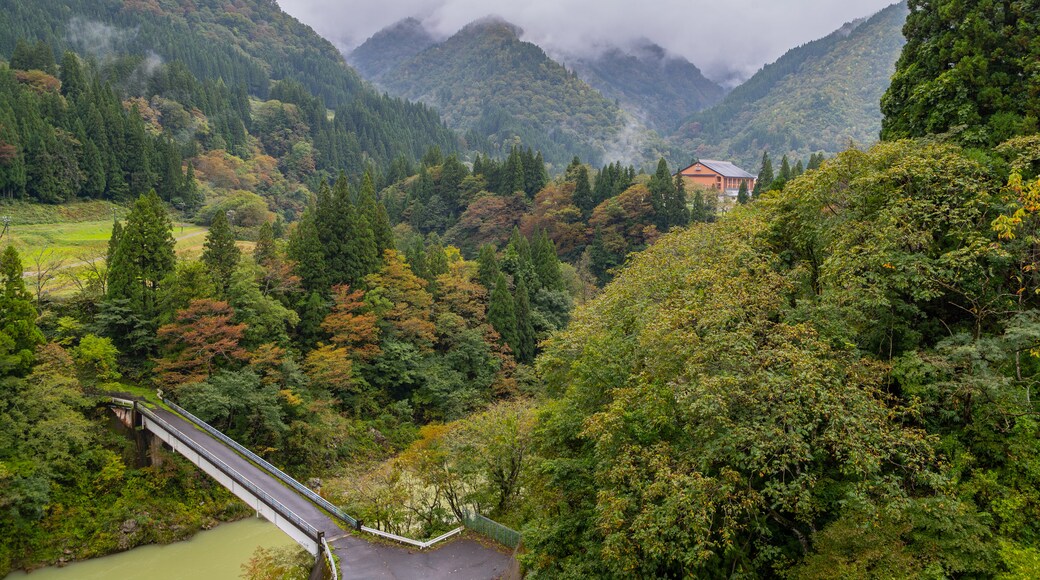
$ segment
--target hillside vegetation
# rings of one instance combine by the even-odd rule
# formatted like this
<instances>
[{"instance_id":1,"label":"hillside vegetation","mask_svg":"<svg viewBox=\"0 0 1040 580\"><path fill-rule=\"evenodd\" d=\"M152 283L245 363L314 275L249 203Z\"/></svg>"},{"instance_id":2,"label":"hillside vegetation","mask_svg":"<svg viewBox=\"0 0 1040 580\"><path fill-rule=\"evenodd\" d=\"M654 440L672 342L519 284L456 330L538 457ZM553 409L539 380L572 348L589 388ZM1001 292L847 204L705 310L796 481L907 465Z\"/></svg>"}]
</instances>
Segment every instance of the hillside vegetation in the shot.
<instances>
[{"instance_id":1,"label":"hillside vegetation","mask_svg":"<svg viewBox=\"0 0 1040 580\"><path fill-rule=\"evenodd\" d=\"M549 57L537 46L520 40L515 27L499 20L485 20L472 23L444 42L430 47L380 77L379 83L394 95L423 102L440 111L447 124L464 132L469 147L496 155L506 155L517 138L522 146L541 151L547 160L559 166L575 155L599 163L626 123L620 109Z\"/></svg>"},{"instance_id":2,"label":"hillside vegetation","mask_svg":"<svg viewBox=\"0 0 1040 580\"><path fill-rule=\"evenodd\" d=\"M385 97L366 87L333 46L310 29L281 11L276 3L263 0L202 0L186 3L163 0L130 1L108 0L39 1L11 0L0 14L0 55L12 55L18 40L43 41L59 55L67 48L95 58L103 65L113 56L124 55L141 57L141 64L124 64L126 74L134 73L137 83L146 83L155 65L170 61L181 62L198 80L215 82L219 79L233 91L238 90L266 100L276 81L295 80L325 108L336 111L335 127L329 129L330 139L347 148L353 140L355 149L385 166L399 153L417 159L432 143L448 149L455 147L455 138L428 108ZM335 168L360 175L358 164L337 159Z\"/></svg>"},{"instance_id":3,"label":"hillside vegetation","mask_svg":"<svg viewBox=\"0 0 1040 580\"><path fill-rule=\"evenodd\" d=\"M731 159L752 167L765 149L776 158L789 153L800 159L819 151L831 154L845 150L851 144L868 145L876 141L881 128L880 98L887 88L903 44L902 27L907 14L906 3L900 3L889 7L868 19L852 23L826 37L791 50L775 62L764 67L749 80L732 91L717 105L690 117L672 138L675 146L693 157Z\"/></svg>"},{"instance_id":4,"label":"hillside vegetation","mask_svg":"<svg viewBox=\"0 0 1040 580\"><path fill-rule=\"evenodd\" d=\"M351 52L348 56L349 61L363 77L378 84L382 77L436 43L435 39L422 23L413 18L407 18L379 31Z\"/></svg>"}]
</instances>

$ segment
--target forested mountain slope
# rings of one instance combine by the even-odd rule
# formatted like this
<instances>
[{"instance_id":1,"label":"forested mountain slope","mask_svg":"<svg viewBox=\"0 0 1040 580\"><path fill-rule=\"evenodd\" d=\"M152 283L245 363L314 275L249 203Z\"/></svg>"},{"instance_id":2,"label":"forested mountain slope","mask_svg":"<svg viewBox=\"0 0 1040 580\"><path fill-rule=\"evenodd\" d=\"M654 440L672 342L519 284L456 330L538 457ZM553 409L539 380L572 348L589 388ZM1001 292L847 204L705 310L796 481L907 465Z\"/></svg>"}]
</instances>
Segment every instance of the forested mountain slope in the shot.
<instances>
[{"instance_id":1,"label":"forested mountain slope","mask_svg":"<svg viewBox=\"0 0 1040 580\"><path fill-rule=\"evenodd\" d=\"M381 77L380 84L395 95L424 102L440 111L447 125L466 131L467 145L496 155L506 154L517 137L524 146L540 150L548 161L558 165L568 162L575 154L598 164L606 148L612 146L625 125L624 115L618 107L550 58L537 46L520 40L518 28L499 20L488 19L472 23L444 42L430 47Z\"/></svg>"},{"instance_id":2,"label":"forested mountain slope","mask_svg":"<svg viewBox=\"0 0 1040 580\"><path fill-rule=\"evenodd\" d=\"M181 61L199 80L221 80L230 87L244 86L248 93L265 100L275 81L290 79L298 81L327 108L334 110L339 133L354 133L359 149L378 163L387 164L398 152L417 159L431 144L454 150L456 137L440 123L436 113L423 106L386 98L367 88L334 47L308 27L281 11L276 3L263 0L200 0L188 3L165 0L39 0L9 0L0 13L0 55L10 57L18 40L45 40L59 56L66 48L95 56L102 64L113 54L140 55L152 65L167 61Z\"/></svg>"},{"instance_id":3,"label":"forested mountain slope","mask_svg":"<svg viewBox=\"0 0 1040 580\"><path fill-rule=\"evenodd\" d=\"M661 47L648 41L628 49L612 48L596 56L563 58L566 65L574 69L581 78L608 98L617 100L621 107L661 134L670 134L688 115L716 104L725 94L725 88L704 77L696 66L680 56L666 54Z\"/></svg>"},{"instance_id":4,"label":"forested mountain slope","mask_svg":"<svg viewBox=\"0 0 1040 580\"><path fill-rule=\"evenodd\" d=\"M367 79L378 83L382 76L436 43L434 38L421 22L414 18L407 18L383 29L375 34L351 52L347 57L349 62Z\"/></svg>"},{"instance_id":5,"label":"forested mountain slope","mask_svg":"<svg viewBox=\"0 0 1040 580\"><path fill-rule=\"evenodd\" d=\"M846 149L851 142L863 145L876 141L881 127L880 98L888 86L903 44L902 27L907 14L906 3L899 3L885 9L867 20L851 23L828 36L793 49L735 89L718 105L691 116L673 138L674 145L696 157L727 158L749 165L756 164L764 148L777 156L793 152L799 158L818 151L833 153Z\"/></svg>"}]
</instances>

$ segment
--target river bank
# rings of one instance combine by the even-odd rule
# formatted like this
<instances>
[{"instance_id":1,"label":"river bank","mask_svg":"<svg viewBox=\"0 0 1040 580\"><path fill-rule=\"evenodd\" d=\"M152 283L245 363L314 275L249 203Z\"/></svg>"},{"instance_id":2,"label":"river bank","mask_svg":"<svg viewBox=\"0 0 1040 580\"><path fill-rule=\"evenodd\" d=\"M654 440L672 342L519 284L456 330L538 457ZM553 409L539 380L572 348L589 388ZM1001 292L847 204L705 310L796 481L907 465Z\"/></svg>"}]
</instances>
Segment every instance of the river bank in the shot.
<instances>
[{"instance_id":1,"label":"river bank","mask_svg":"<svg viewBox=\"0 0 1040 580\"><path fill-rule=\"evenodd\" d=\"M123 580L174 580L188 578L195 580L224 580L241 576L241 566L251 558L258 547L277 548L296 545L272 523L254 517L220 525L213 529L200 532L188 540L165 545L147 545L107 556L73 563L67 566L42 568L29 573L18 571L7 576L5 580L107 580L114 577Z\"/></svg>"}]
</instances>

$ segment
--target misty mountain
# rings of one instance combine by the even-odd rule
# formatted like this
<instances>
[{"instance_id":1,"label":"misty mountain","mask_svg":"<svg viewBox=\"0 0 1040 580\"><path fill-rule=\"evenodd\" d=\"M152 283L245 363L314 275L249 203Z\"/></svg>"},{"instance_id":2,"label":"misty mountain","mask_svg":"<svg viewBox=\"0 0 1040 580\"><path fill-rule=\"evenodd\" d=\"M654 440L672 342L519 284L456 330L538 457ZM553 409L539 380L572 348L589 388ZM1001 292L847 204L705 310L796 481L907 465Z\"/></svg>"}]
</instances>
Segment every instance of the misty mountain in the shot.
<instances>
[{"instance_id":1,"label":"misty mountain","mask_svg":"<svg viewBox=\"0 0 1040 580\"><path fill-rule=\"evenodd\" d=\"M424 26L416 18L407 18L385 28L374 35L347 56L348 61L365 78L377 83L383 75L435 44L436 40Z\"/></svg>"},{"instance_id":2,"label":"misty mountain","mask_svg":"<svg viewBox=\"0 0 1040 580\"><path fill-rule=\"evenodd\" d=\"M310 94L296 99L302 102L312 96L319 98L318 107L335 110L335 124L319 140L330 144L325 160L369 157L384 166L400 153L417 160L431 144L453 151L457 146L457 138L428 107L385 97L366 85L331 43L286 13L272 0L195 0L191 2L134 2L118 0L7 0L0 12L0 55L10 56L18 39L47 42L59 57L65 49L76 50L106 66L119 67L117 56L136 55L151 63L182 62L199 80L219 80L231 88L242 88L253 96L264 100L279 81L297 80ZM361 171L361 164L356 167L337 167L349 172ZM145 74L140 82L150 82ZM123 75L118 69L111 74Z\"/></svg>"},{"instance_id":3,"label":"misty mountain","mask_svg":"<svg viewBox=\"0 0 1040 580\"><path fill-rule=\"evenodd\" d=\"M647 40L629 49L611 48L593 57L565 57L564 62L589 84L607 97L618 101L619 105L649 127L663 134L671 133L690 115L713 105L721 100L725 94L724 88L705 77L697 67L681 56L669 55L658 45Z\"/></svg>"},{"instance_id":4,"label":"misty mountain","mask_svg":"<svg viewBox=\"0 0 1040 580\"><path fill-rule=\"evenodd\" d=\"M909 10L904 2L886 8L870 18L852 22L823 38L792 49L775 62L764 67L745 83L737 87L718 104L689 117L672 139L674 146L691 157L705 157L734 160L754 168L763 149L767 149L776 157L789 152L803 158L814 152L835 153L846 149L850 142L862 146L877 140L881 125L880 98L889 85L896 61L905 42L901 29Z\"/></svg>"},{"instance_id":5,"label":"misty mountain","mask_svg":"<svg viewBox=\"0 0 1040 580\"><path fill-rule=\"evenodd\" d=\"M465 133L468 146L494 154L507 153L514 143L541 151L549 163L564 164L576 155L589 162L601 163L606 148L615 145L626 124L626 117L619 107L547 55L536 45L520 40L521 30L499 19L484 19L470 24L443 42L431 46L378 77L378 84L392 95L423 102L438 110L447 124ZM363 56L374 54L377 46L394 32L372 38L355 52Z\"/></svg>"}]
</instances>

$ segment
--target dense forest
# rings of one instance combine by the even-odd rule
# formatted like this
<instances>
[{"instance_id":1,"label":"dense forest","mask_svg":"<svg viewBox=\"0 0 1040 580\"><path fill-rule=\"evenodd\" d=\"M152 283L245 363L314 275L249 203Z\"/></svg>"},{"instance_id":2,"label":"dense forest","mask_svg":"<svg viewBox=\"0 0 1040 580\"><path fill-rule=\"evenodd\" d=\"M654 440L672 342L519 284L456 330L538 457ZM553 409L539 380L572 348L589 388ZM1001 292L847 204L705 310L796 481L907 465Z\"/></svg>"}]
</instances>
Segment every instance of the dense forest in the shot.
<instances>
[{"instance_id":1,"label":"dense forest","mask_svg":"<svg viewBox=\"0 0 1040 580\"><path fill-rule=\"evenodd\" d=\"M576 156L555 176L543 151L513 145L500 156L461 157L452 143L433 139L417 152L413 143L362 139L325 104L335 99L301 80L267 77L262 91L244 76L224 79L172 58L156 64L132 50L100 58L29 27L35 8L20 4L23 37L6 44L10 60L0 66L0 185L6 207L100 199L125 203L128 211L113 223L106 254L65 293L30 292L24 259L10 244L0 254L0 531L0 572L96 556L146 543L171 541L252 512L206 476L168 452L146 465L97 404L106 392L154 399L155 388L299 478L321 478L323 495L379 529L424 538L444 531L474 510L522 532L521 567L532 578L730 577L859 578L1027 578L1040 576L1040 458L1036 388L1040 375L1040 148L1034 99L1007 79L1026 78L1040 54L1025 38L1036 26L1040 5L911 0L904 30L907 42L884 100L884 141L868 149L849 148L833 157L761 154L758 186L723 204L715 193L686 187L662 158L653 173ZM200 255L175 254L172 218L194 218L209 227ZM123 7L169 19L171 2L140 2Z\"/></svg>"},{"instance_id":2,"label":"dense forest","mask_svg":"<svg viewBox=\"0 0 1040 580\"><path fill-rule=\"evenodd\" d=\"M141 58L144 67L135 71L132 66L122 72L147 82L147 72L160 62L177 61L200 81L221 81L230 88L267 101L278 81L294 81L302 85L309 97L320 103L323 119L326 108L336 114L327 127L308 126L329 148L322 148L327 166L359 177L364 170L360 154L384 168L399 154L416 160L431 145L453 150L457 139L428 107L382 96L366 86L330 43L280 10L275 3L262 0L206 0L187 3L164 1L121 2L117 0L89 1L30 1L12 0L0 14L0 55L12 55L19 40L45 43L59 55L69 48L104 65L114 54Z\"/></svg>"}]
</instances>

